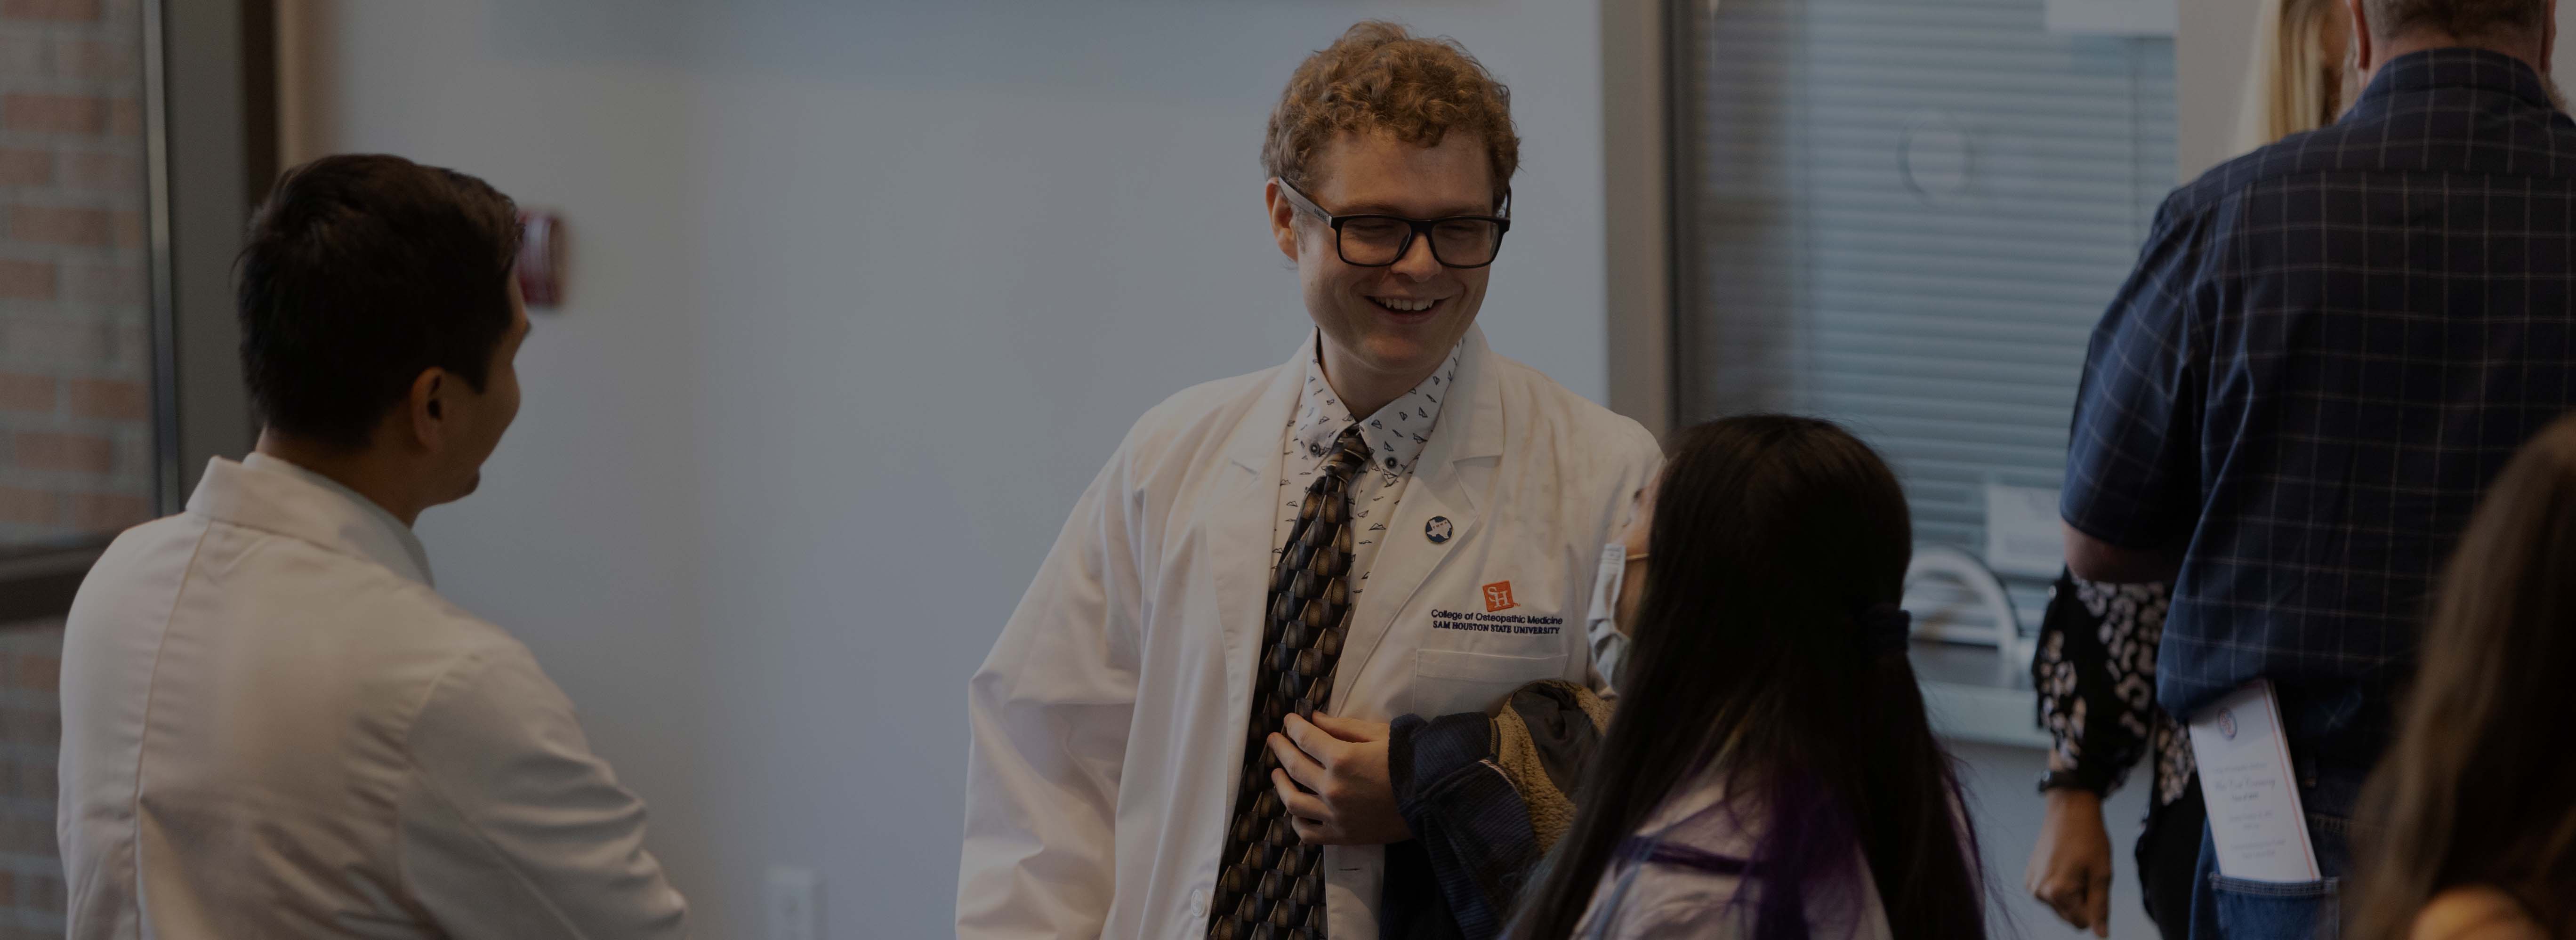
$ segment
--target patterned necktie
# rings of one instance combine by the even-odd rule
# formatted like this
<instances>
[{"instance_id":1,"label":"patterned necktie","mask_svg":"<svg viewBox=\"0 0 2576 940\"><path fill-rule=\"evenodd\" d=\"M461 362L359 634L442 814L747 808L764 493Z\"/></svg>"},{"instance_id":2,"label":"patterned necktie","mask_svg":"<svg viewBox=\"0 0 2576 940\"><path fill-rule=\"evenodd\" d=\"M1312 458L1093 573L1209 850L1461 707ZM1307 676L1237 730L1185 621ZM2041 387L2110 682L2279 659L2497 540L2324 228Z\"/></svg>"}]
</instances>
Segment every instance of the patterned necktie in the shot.
<instances>
[{"instance_id":1,"label":"patterned necktie","mask_svg":"<svg viewBox=\"0 0 2576 940\"><path fill-rule=\"evenodd\" d=\"M1208 935L1213 940L1325 940L1321 847L1300 845L1271 781L1271 771L1281 766L1267 744L1268 735L1282 729L1283 717L1291 712L1308 717L1328 702L1352 604L1348 581L1354 539L1349 484L1370 463L1371 449L1355 426L1343 433L1307 493L1274 567L1238 792Z\"/></svg>"}]
</instances>

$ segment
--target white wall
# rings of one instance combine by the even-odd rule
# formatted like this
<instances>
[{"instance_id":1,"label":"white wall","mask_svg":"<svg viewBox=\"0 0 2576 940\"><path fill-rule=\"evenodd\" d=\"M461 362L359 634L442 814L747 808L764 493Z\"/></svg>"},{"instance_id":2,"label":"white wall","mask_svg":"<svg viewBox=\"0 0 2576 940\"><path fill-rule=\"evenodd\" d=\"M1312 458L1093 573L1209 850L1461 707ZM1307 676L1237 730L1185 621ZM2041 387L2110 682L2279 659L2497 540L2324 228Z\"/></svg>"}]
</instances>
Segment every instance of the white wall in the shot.
<instances>
[{"instance_id":1,"label":"white wall","mask_svg":"<svg viewBox=\"0 0 2576 940\"><path fill-rule=\"evenodd\" d=\"M769 863L811 865L825 876L831 936L942 936L954 891L965 745L962 690L1081 489L1135 415L1173 390L1283 360L1306 328L1290 272L1270 244L1259 207L1258 146L1268 108L1295 62L1361 16L1388 15L1461 39L1512 86L1525 146L1514 233L1482 319L1498 347L1596 399L1606 395L1598 4L1557 0L1266 3L1255 0L961 0L903 5L693 0L443 0L437 3L309 1L289 4L293 151L389 151L479 174L528 205L558 209L573 232L570 307L540 318L520 362L528 404L475 498L422 520L443 590L522 635L581 707L595 744L654 806L654 843L702 914L702 936L758 937L759 878Z\"/></svg>"},{"instance_id":2,"label":"white wall","mask_svg":"<svg viewBox=\"0 0 2576 940\"><path fill-rule=\"evenodd\" d=\"M2248 0L2181 0L2177 45L2177 93L2180 104L2178 154L2180 179L2188 180L2238 152L2236 133L2244 86L2250 67L2257 11L2264 5ZM2576 82L2576 29L2561 30L2552 58L2552 72L2562 87ZM2561 25L2576 28L2576 21Z\"/></svg>"},{"instance_id":3,"label":"white wall","mask_svg":"<svg viewBox=\"0 0 2576 940\"><path fill-rule=\"evenodd\" d=\"M2189 181L2238 152L2237 128L2246 79L2250 69L2257 10L2264 5L2253 0L2181 0L2176 45L2177 142L2178 180Z\"/></svg>"}]
</instances>

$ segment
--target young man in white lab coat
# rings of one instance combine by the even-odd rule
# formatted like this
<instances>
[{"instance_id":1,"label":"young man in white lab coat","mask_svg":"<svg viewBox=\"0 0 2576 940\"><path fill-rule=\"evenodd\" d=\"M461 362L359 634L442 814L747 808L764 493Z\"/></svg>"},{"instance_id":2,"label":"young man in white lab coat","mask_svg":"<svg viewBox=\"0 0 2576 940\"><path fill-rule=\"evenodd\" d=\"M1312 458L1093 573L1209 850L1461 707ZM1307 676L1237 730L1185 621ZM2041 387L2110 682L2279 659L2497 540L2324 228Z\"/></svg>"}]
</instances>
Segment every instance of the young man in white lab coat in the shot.
<instances>
[{"instance_id":1,"label":"young man in white lab coat","mask_svg":"<svg viewBox=\"0 0 2576 940\"><path fill-rule=\"evenodd\" d=\"M513 203L477 179L391 157L329 157L290 171L255 220L241 261L240 312L247 383L268 424L252 456L212 461L183 513L124 532L89 574L69 615L63 664L59 833L73 940L374 937L684 937L686 906L643 845L645 808L587 748L570 704L516 639L438 596L412 522L424 508L467 496L520 404L513 358L529 325L511 272L520 234Z\"/></svg>"},{"instance_id":2,"label":"young man in white lab coat","mask_svg":"<svg viewBox=\"0 0 2576 940\"><path fill-rule=\"evenodd\" d=\"M1144 415L1085 494L968 692L973 737L957 925L963 938L1377 937L1388 845L1411 838L1388 789L1386 723L1393 715L1480 712L1533 679L1598 683L1582 626L1602 552L1660 459L1648 432L1490 350L1474 325L1502 233L1518 148L1501 88L1455 43L1413 38L1394 25L1364 22L1299 68L1270 122L1265 198L1279 249L1295 263L1315 333L1283 366L1183 391Z\"/></svg>"}]
</instances>

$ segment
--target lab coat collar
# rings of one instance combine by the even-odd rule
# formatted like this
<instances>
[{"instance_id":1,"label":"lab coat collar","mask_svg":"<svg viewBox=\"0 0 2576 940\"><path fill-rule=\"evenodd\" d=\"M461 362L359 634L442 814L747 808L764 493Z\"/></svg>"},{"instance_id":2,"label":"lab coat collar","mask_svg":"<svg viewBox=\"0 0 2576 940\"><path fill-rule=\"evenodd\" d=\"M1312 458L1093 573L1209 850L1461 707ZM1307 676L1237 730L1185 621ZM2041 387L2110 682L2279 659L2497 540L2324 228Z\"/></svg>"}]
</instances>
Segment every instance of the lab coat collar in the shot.
<instances>
[{"instance_id":1,"label":"lab coat collar","mask_svg":"<svg viewBox=\"0 0 2576 940\"><path fill-rule=\"evenodd\" d=\"M1416 464L1417 475L1443 476L1451 463L1502 455L1504 430L1499 388L1489 378L1490 351L1480 327L1471 326L1459 346L1453 391ZM1251 419L1239 423L1225 449L1231 462L1258 476L1277 471L1280 454L1278 429L1294 420L1303 390L1302 379L1319 352L1320 332L1311 330L1295 356L1275 372L1271 385L1256 407L1255 417L1273 413L1280 424Z\"/></svg>"},{"instance_id":2,"label":"lab coat collar","mask_svg":"<svg viewBox=\"0 0 2576 940\"><path fill-rule=\"evenodd\" d=\"M1471 327L1462 343L1455 386L1460 390L1447 407L1441 427L1436 428L1420 462L1425 467L1450 467L1462 462L1502 456L1504 450L1505 427L1500 387L1492 376L1492 355L1480 327Z\"/></svg>"},{"instance_id":3,"label":"lab coat collar","mask_svg":"<svg viewBox=\"0 0 2576 940\"><path fill-rule=\"evenodd\" d=\"M1440 542L1407 542L1409 549L1381 551L1369 575L1372 586L1355 612L1337 674L1356 677L1366 669L1396 617L1459 544L1476 535L1493 477L1493 458L1503 455L1505 440L1502 394L1482 329L1471 327L1461 345L1453 391L1415 468L1414 479L1390 520L1390 533L1426 532L1431 519L1447 519L1455 536ZM1273 500L1257 496L1281 468L1283 429L1292 429L1307 363L1315 355L1319 336L1312 331L1294 359L1276 369L1250 415L1238 422L1223 451L1243 472L1234 486L1220 487L1204 511L1215 540L1213 555L1231 675L1250 676L1260 637L1271 553ZM1329 710L1339 713L1347 703L1353 683L1337 683Z\"/></svg>"},{"instance_id":4,"label":"lab coat collar","mask_svg":"<svg viewBox=\"0 0 2576 940\"><path fill-rule=\"evenodd\" d=\"M1426 532L1426 538L1405 550L1382 550L1368 574L1370 585L1353 614L1336 675L1350 677L1364 674L1400 612L1410 606L1431 575L1440 568L1459 545L1479 536L1495 468L1494 458L1503 454L1505 433L1501 387L1493 376L1492 357L1480 329L1471 328L1463 342L1454 393L1418 464L1413 482L1389 520L1390 539L1405 540L1411 532ZM1344 714L1357 683L1337 681L1329 711ZM1439 542L1427 538L1432 520L1446 520L1453 535Z\"/></svg>"},{"instance_id":5,"label":"lab coat collar","mask_svg":"<svg viewBox=\"0 0 2576 940\"><path fill-rule=\"evenodd\" d=\"M188 511L219 521L290 537L378 564L407 579L429 586L433 584L426 551L413 531L385 509L337 481L269 455L255 453L238 463L219 457L213 458L187 506Z\"/></svg>"},{"instance_id":6,"label":"lab coat collar","mask_svg":"<svg viewBox=\"0 0 2576 940\"><path fill-rule=\"evenodd\" d=\"M1308 358L1302 383L1301 401L1292 433L1288 463L1300 470L1309 470L1325 462L1340 436L1355 427L1371 452L1370 469L1390 476L1411 473L1428 443L1456 383L1463 339L1433 374L1362 421L1341 400L1325 376L1320 357Z\"/></svg>"}]
</instances>

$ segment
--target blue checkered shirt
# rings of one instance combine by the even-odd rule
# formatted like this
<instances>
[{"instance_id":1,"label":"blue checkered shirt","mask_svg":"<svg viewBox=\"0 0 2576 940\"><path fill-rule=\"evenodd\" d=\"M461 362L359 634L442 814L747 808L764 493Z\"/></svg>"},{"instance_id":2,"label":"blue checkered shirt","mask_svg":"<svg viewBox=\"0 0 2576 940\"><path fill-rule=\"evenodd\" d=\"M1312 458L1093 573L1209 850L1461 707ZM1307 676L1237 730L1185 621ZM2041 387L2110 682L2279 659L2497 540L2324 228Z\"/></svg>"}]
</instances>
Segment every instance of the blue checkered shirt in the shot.
<instances>
[{"instance_id":1,"label":"blue checkered shirt","mask_svg":"<svg viewBox=\"0 0 2576 940\"><path fill-rule=\"evenodd\" d=\"M2576 124L2552 107L2543 78L2516 59L2476 49L2438 49L2389 61L2341 121L2233 159L2171 195L2161 208L2136 270L2094 332L2074 417L2062 513L2071 526L2114 547L2184 549L2158 665L2160 704L2180 716L2257 677L2275 683L2294 750L2329 763L2367 767L2388 735L2390 695L2411 666L2416 633L2441 566L2485 486L2526 438L2576 403Z\"/></svg>"}]
</instances>

